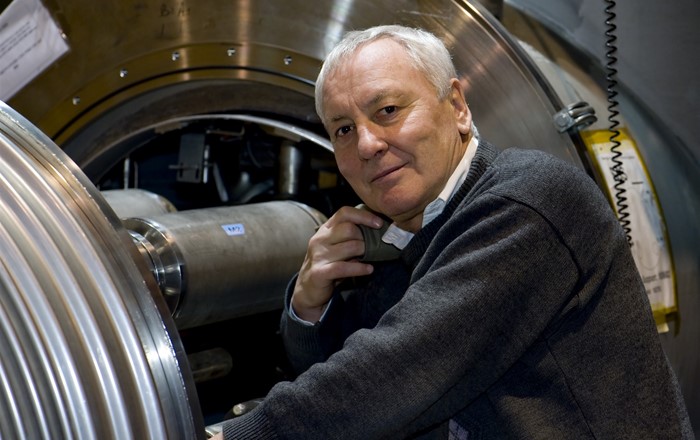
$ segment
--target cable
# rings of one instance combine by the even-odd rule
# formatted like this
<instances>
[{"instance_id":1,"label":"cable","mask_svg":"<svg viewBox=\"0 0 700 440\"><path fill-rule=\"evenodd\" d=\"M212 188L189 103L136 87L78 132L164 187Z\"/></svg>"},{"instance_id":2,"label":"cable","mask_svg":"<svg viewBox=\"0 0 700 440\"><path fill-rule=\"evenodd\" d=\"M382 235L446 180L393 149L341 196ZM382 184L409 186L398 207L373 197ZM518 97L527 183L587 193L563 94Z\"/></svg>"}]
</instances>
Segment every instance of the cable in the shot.
<instances>
[{"instance_id":1,"label":"cable","mask_svg":"<svg viewBox=\"0 0 700 440\"><path fill-rule=\"evenodd\" d=\"M622 154L619 150L621 144L617 139L621 134L618 129L619 123L617 119L620 113L617 109L619 103L616 99L618 93L616 89L617 83L616 76L618 70L614 67L617 62L616 54L617 50L616 42L617 38L615 32L617 28L614 22L616 15L613 11L617 3L613 0L605 0L607 5L605 9L607 17L605 23L607 27L605 32L606 40L607 76L606 74L607 86L608 116L610 136L612 159L613 164L610 169L615 183L613 187L618 219L625 233L629 246L633 246L631 231L626 193L624 186L627 180L627 176L623 168L623 164L620 158Z\"/></svg>"}]
</instances>

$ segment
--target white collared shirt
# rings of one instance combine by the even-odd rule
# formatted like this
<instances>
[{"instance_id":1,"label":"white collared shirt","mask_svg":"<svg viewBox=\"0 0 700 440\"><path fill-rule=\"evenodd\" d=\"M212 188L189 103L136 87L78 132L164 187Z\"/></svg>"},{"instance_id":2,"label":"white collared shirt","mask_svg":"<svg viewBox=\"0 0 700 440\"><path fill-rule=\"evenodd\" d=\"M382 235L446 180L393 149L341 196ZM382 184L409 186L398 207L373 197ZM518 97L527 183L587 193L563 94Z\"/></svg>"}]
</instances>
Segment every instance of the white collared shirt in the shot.
<instances>
[{"instance_id":1,"label":"white collared shirt","mask_svg":"<svg viewBox=\"0 0 700 440\"><path fill-rule=\"evenodd\" d=\"M478 139L473 135L463 156L441 192L436 199L426 206L423 215L422 228L438 216L444 209L447 203L456 192L465 180L478 146ZM393 222L382 237L382 241L395 246L400 249L404 249L413 237L415 235L398 227Z\"/></svg>"}]
</instances>

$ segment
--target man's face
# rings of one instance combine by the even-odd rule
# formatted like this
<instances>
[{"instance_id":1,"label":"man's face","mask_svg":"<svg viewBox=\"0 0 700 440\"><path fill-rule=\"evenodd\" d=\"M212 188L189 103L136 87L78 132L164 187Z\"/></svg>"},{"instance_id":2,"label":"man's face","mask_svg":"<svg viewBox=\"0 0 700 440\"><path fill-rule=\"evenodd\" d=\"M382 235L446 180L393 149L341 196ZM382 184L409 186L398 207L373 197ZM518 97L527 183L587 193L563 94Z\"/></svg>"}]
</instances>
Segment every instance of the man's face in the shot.
<instances>
[{"instance_id":1,"label":"man's face","mask_svg":"<svg viewBox=\"0 0 700 440\"><path fill-rule=\"evenodd\" d=\"M471 117L458 81L453 80L450 93L446 99L438 100L436 90L420 72L416 70L402 46L389 39L382 39L365 45L327 77L324 90L322 118L332 141L339 170L367 206L390 217L403 229L415 231L420 228L424 208L438 196L465 151L471 122Z\"/></svg>"}]
</instances>

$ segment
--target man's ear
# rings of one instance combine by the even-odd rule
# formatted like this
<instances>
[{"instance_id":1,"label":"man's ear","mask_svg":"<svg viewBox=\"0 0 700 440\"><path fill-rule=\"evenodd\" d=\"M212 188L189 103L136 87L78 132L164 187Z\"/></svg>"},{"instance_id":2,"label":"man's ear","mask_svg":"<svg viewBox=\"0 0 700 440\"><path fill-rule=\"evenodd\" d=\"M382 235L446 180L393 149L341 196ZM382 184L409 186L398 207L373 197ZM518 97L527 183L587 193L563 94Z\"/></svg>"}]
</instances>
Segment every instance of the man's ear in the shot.
<instances>
[{"instance_id":1,"label":"man's ear","mask_svg":"<svg viewBox=\"0 0 700 440\"><path fill-rule=\"evenodd\" d=\"M454 108L456 121L459 131L462 135L466 135L471 131L472 117L469 107L468 107L461 82L454 77L451 81L450 99Z\"/></svg>"}]
</instances>

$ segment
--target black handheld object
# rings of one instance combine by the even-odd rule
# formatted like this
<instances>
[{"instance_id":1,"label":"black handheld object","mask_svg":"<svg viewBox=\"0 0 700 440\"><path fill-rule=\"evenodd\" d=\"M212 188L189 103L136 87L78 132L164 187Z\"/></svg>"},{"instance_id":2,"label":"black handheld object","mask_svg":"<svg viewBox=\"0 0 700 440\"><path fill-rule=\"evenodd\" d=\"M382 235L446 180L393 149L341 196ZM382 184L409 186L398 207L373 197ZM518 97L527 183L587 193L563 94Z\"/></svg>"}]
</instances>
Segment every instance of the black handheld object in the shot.
<instances>
[{"instance_id":1,"label":"black handheld object","mask_svg":"<svg viewBox=\"0 0 700 440\"><path fill-rule=\"evenodd\" d=\"M365 251L358 261L367 262L391 261L398 258L401 252L401 250L395 246L382 241L382 237L390 225L390 222L386 220L381 228L376 229L363 225L358 225L362 233L365 244ZM370 210L365 205L358 205L357 208L361 209Z\"/></svg>"}]
</instances>

